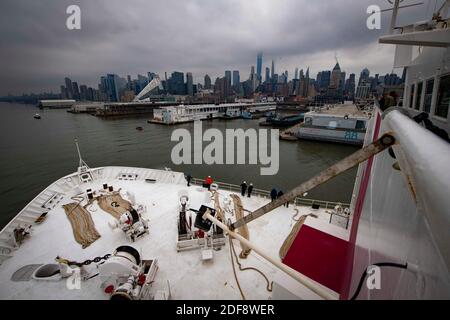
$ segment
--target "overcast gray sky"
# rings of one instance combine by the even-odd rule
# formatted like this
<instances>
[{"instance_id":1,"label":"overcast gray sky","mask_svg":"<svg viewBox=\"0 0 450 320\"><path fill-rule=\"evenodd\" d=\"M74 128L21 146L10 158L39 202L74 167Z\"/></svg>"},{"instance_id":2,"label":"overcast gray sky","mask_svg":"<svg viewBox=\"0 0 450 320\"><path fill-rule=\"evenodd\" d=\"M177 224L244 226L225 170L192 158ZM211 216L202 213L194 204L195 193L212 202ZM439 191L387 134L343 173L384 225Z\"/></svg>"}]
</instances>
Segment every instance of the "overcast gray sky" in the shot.
<instances>
[{"instance_id":1,"label":"overcast gray sky","mask_svg":"<svg viewBox=\"0 0 450 320\"><path fill-rule=\"evenodd\" d=\"M0 94L49 91L59 92L59 87L67 75L74 81L96 87L100 76L107 73L116 73L123 76L130 74L134 77L139 73L146 75L148 71L159 73L178 71L193 73L195 82L203 82L204 73L208 73L214 81L215 77L223 75L224 70L240 70L242 80L248 77L251 65L256 65L256 55L259 50L264 53L263 66L270 66L271 60L275 60L278 74L287 69L292 77L295 67L304 68L309 67L314 78L318 71L332 69L336 52L343 72L359 74L362 68L367 67L374 73L384 74L392 70L394 46L377 44L377 38L385 33L389 23L390 14L383 14L382 30L367 30L366 25L366 9L371 4L376 4L383 8L390 6L386 0L167 0L88 0L84 1L68 0L0 0ZM443 0L420 0L426 3L419 7L404 9L400 17L400 24L428 18L435 7L435 1L440 4ZM66 25L66 7L75 3L81 7L81 30L67 30ZM403 3L420 2L412 0Z\"/></svg>"}]
</instances>

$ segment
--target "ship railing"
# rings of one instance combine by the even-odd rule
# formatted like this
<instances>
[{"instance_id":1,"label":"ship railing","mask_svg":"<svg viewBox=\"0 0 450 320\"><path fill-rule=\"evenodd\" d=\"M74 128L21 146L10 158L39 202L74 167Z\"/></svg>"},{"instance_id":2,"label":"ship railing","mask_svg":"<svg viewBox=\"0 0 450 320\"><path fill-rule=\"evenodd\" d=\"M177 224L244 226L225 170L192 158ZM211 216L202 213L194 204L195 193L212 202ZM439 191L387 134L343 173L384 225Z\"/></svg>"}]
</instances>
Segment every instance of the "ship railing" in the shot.
<instances>
[{"instance_id":1,"label":"ship railing","mask_svg":"<svg viewBox=\"0 0 450 320\"><path fill-rule=\"evenodd\" d=\"M302 197L297 197L292 203L297 206L317 206L321 208L328 209L333 209L338 205L344 208L351 208L349 203L329 201L313 199ZM241 193L241 188L239 185L216 181L214 183L218 185L221 190L229 191L230 192ZM264 198L270 199L270 191L254 188L252 194L252 195L257 196ZM204 182L204 180L197 178L192 178L191 182L192 184L202 186Z\"/></svg>"}]
</instances>

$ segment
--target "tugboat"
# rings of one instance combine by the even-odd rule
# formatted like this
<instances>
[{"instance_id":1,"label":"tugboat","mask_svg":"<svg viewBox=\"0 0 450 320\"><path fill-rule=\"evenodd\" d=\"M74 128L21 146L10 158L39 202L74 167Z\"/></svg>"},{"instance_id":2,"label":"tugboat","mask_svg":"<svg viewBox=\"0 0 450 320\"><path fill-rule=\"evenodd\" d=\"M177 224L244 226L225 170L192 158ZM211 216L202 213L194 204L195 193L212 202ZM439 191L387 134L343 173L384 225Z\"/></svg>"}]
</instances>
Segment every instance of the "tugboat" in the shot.
<instances>
[{"instance_id":1,"label":"tugboat","mask_svg":"<svg viewBox=\"0 0 450 320\"><path fill-rule=\"evenodd\" d=\"M301 114L281 117L277 117L269 119L267 121L276 127L288 127L292 126L301 122L303 122L304 118L304 113L299 113Z\"/></svg>"},{"instance_id":2,"label":"tugboat","mask_svg":"<svg viewBox=\"0 0 450 320\"><path fill-rule=\"evenodd\" d=\"M301 122L303 122L304 118L304 113L299 113L301 114L295 115L283 116L277 115L273 117L267 117L266 121L259 124L262 126L271 126L283 128L284 127L291 127Z\"/></svg>"}]
</instances>

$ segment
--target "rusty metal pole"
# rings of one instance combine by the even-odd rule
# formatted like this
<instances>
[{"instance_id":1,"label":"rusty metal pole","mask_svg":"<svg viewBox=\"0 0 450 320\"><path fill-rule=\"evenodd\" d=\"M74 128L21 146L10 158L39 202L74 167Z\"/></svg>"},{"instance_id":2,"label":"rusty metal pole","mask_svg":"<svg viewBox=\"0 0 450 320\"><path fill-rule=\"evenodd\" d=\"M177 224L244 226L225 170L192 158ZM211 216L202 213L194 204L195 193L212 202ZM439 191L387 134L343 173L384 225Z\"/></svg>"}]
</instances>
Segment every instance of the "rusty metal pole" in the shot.
<instances>
[{"instance_id":1,"label":"rusty metal pole","mask_svg":"<svg viewBox=\"0 0 450 320\"><path fill-rule=\"evenodd\" d=\"M288 202L333 178L375 155L391 146L395 143L395 139L390 133L385 134L377 140L335 164L282 196L274 201L273 201L242 218L233 223L229 228L233 230L256 219Z\"/></svg>"}]
</instances>

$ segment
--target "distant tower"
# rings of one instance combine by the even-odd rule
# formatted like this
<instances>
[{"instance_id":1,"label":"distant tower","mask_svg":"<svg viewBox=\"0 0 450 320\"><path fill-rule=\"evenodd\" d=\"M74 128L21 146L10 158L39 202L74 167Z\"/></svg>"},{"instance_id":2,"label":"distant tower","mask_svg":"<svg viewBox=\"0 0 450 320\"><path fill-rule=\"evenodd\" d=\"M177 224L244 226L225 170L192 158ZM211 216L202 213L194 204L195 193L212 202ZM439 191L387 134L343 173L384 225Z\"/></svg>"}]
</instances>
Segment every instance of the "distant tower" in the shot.
<instances>
[{"instance_id":1,"label":"distant tower","mask_svg":"<svg viewBox=\"0 0 450 320\"><path fill-rule=\"evenodd\" d=\"M207 73L204 78L204 88L207 89L211 89L211 79Z\"/></svg>"},{"instance_id":2,"label":"distant tower","mask_svg":"<svg viewBox=\"0 0 450 320\"><path fill-rule=\"evenodd\" d=\"M271 77L272 81L274 79L275 69L275 64L274 60L272 60L271 71Z\"/></svg>"},{"instance_id":3,"label":"distant tower","mask_svg":"<svg viewBox=\"0 0 450 320\"><path fill-rule=\"evenodd\" d=\"M360 83L364 82L362 81L367 82L369 80L370 72L367 68L365 68L361 71L358 83L358 86L362 84Z\"/></svg>"},{"instance_id":4,"label":"distant tower","mask_svg":"<svg viewBox=\"0 0 450 320\"><path fill-rule=\"evenodd\" d=\"M233 85L235 88L239 88L240 80L240 75L238 70L234 70L233 73Z\"/></svg>"},{"instance_id":5,"label":"distant tower","mask_svg":"<svg viewBox=\"0 0 450 320\"><path fill-rule=\"evenodd\" d=\"M258 52L257 59L257 72L258 80L261 80L262 78L262 61L263 55L261 51L259 54Z\"/></svg>"},{"instance_id":6,"label":"distant tower","mask_svg":"<svg viewBox=\"0 0 450 320\"><path fill-rule=\"evenodd\" d=\"M187 93L189 96L193 96L193 77L191 72L187 72L186 75L187 82L186 83L187 89Z\"/></svg>"},{"instance_id":7,"label":"distant tower","mask_svg":"<svg viewBox=\"0 0 450 320\"><path fill-rule=\"evenodd\" d=\"M298 79L298 73L299 69L297 68L295 68L294 77L294 79Z\"/></svg>"},{"instance_id":8,"label":"distant tower","mask_svg":"<svg viewBox=\"0 0 450 320\"><path fill-rule=\"evenodd\" d=\"M305 85L304 92L306 97L308 97L310 80L309 75L309 67L307 67L307 72L306 70L304 85Z\"/></svg>"},{"instance_id":9,"label":"distant tower","mask_svg":"<svg viewBox=\"0 0 450 320\"><path fill-rule=\"evenodd\" d=\"M67 98L69 99L73 99L73 87L72 82L70 78L66 77L65 80L65 82L67 90Z\"/></svg>"},{"instance_id":10,"label":"distant tower","mask_svg":"<svg viewBox=\"0 0 450 320\"><path fill-rule=\"evenodd\" d=\"M270 80L270 68L268 67L266 67L265 72L265 82L269 82Z\"/></svg>"},{"instance_id":11,"label":"distant tower","mask_svg":"<svg viewBox=\"0 0 450 320\"><path fill-rule=\"evenodd\" d=\"M341 78L341 70L340 66L338 62L336 62L336 64L332 71L331 76L330 87L334 89L338 89Z\"/></svg>"},{"instance_id":12,"label":"distant tower","mask_svg":"<svg viewBox=\"0 0 450 320\"><path fill-rule=\"evenodd\" d=\"M226 70L225 72L225 76L227 83L228 87L232 87L231 86L232 75L230 70Z\"/></svg>"},{"instance_id":13,"label":"distant tower","mask_svg":"<svg viewBox=\"0 0 450 320\"><path fill-rule=\"evenodd\" d=\"M256 88L257 84L257 75L255 73L255 66L251 66L250 79L252 87L252 91L254 92Z\"/></svg>"}]
</instances>

